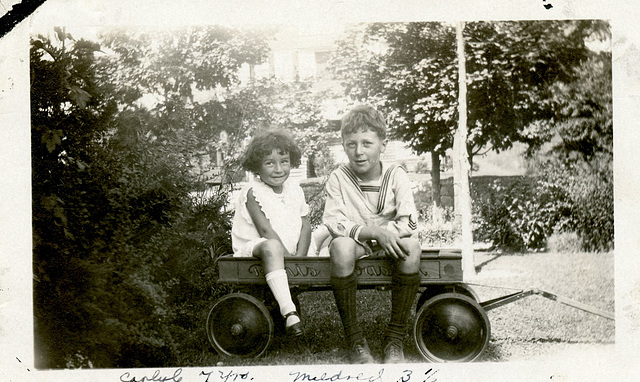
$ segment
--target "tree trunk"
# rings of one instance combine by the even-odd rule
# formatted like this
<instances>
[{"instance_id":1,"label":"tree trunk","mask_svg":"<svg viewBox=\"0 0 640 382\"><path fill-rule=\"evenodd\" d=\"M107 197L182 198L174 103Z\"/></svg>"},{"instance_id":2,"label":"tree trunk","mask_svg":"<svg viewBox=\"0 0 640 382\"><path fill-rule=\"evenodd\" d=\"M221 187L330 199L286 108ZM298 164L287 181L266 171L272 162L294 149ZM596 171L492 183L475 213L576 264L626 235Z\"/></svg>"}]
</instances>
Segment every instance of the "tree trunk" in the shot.
<instances>
[{"instance_id":1,"label":"tree trunk","mask_svg":"<svg viewBox=\"0 0 640 382\"><path fill-rule=\"evenodd\" d=\"M459 125L454 137L453 153L454 159L454 197L456 209L456 218L458 215L461 226L461 236L462 262L463 274L465 278L472 278L476 275L474 262L470 190L469 183L470 166L467 145L468 130L467 127L467 103L466 72L466 61L464 53L464 38L463 36L464 22L458 22L456 28L458 64L459 92Z\"/></svg>"},{"instance_id":2,"label":"tree trunk","mask_svg":"<svg viewBox=\"0 0 640 382\"><path fill-rule=\"evenodd\" d=\"M313 153L308 155L307 166L306 172L307 178L313 178L317 177L316 171L315 160L315 153L314 155Z\"/></svg>"},{"instance_id":3,"label":"tree trunk","mask_svg":"<svg viewBox=\"0 0 640 382\"><path fill-rule=\"evenodd\" d=\"M431 154L432 163L431 172L432 194L432 198L434 203L437 207L441 207L441 194L440 161L440 155L436 151L432 151Z\"/></svg>"}]
</instances>

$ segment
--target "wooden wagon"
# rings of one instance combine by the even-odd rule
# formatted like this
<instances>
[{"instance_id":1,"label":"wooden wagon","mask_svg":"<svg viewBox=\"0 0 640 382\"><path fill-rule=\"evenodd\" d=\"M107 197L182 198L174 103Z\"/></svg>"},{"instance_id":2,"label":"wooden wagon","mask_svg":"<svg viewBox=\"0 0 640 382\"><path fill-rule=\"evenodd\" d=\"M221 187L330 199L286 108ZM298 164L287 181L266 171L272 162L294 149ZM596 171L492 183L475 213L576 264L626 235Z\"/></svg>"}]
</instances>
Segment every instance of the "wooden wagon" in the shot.
<instances>
[{"instance_id":1,"label":"wooden wagon","mask_svg":"<svg viewBox=\"0 0 640 382\"><path fill-rule=\"evenodd\" d=\"M435 248L422 250L420 269L421 280L416 314L412 326L412 336L418 350L426 360L434 362L469 362L480 356L489 342L491 329L487 311L531 295L538 295L611 319L613 315L551 293L536 289L524 290L490 300L481 302L471 287L463 282L462 258L460 249L442 249ZM210 311L206 325L208 339L218 353L230 356L255 357L264 354L273 339L275 328L284 325L270 291L266 284L264 272L260 260L256 258L240 258L229 255L218 258L219 273L218 284L228 284L241 291L222 296L214 304ZM295 257L284 260L294 302L299 306L297 295L301 293L325 290L331 290L330 277L330 259L326 257ZM393 263L385 257L360 259L355 266L359 289L385 289L391 286Z\"/></svg>"}]
</instances>

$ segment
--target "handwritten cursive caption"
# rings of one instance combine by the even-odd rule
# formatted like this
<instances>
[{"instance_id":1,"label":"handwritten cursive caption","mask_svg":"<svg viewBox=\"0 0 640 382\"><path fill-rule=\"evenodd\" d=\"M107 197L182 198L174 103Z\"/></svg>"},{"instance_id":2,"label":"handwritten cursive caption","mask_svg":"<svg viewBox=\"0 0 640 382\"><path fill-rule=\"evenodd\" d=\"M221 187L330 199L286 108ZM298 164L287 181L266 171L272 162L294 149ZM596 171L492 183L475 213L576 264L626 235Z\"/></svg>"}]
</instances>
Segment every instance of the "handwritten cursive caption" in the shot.
<instances>
[{"instance_id":1,"label":"handwritten cursive caption","mask_svg":"<svg viewBox=\"0 0 640 382\"><path fill-rule=\"evenodd\" d=\"M132 372L126 372L120 375L120 382L189 382L193 381L202 382L265 382L256 374L252 375L249 371L223 370L217 369L201 371L195 379L183 374L183 369L179 368L169 372L157 370L150 374L144 374L136 375ZM375 371L367 372L349 373L342 370L335 372L291 371L281 379L291 382L383 382L385 368L381 368ZM437 382L438 369L430 368L424 372L418 370L404 369L399 375L388 372L384 380L399 382Z\"/></svg>"},{"instance_id":2,"label":"handwritten cursive caption","mask_svg":"<svg viewBox=\"0 0 640 382\"><path fill-rule=\"evenodd\" d=\"M161 375L160 370L156 370L151 376L143 376L141 377L131 376L132 373L126 372L120 376L120 381L123 382L182 382L182 377L180 376L182 372L182 368L177 368L172 375Z\"/></svg>"},{"instance_id":3,"label":"handwritten cursive caption","mask_svg":"<svg viewBox=\"0 0 640 382\"><path fill-rule=\"evenodd\" d=\"M358 373L357 375L345 374L344 375L342 369L337 373L323 373L318 375L310 374L305 372L295 371L289 373L289 375L293 377L292 382L322 382L329 381L327 382L350 381L377 382L382 381L382 376L384 372L384 369L380 369L377 374L372 374L368 375L365 373Z\"/></svg>"},{"instance_id":4,"label":"handwritten cursive caption","mask_svg":"<svg viewBox=\"0 0 640 382\"><path fill-rule=\"evenodd\" d=\"M251 376L250 376L249 372L235 372L232 370L229 371L217 370L217 374L215 371L207 371L209 372L201 371L199 376L206 376L206 380L203 382L228 382L251 381L255 379Z\"/></svg>"},{"instance_id":5,"label":"handwritten cursive caption","mask_svg":"<svg viewBox=\"0 0 640 382\"><path fill-rule=\"evenodd\" d=\"M439 370L435 370L431 368L422 375L417 374L414 380L422 382L436 382L439 380L435 376ZM411 381L414 374L414 370L403 370L403 374L400 378L395 381L397 382L407 382Z\"/></svg>"}]
</instances>

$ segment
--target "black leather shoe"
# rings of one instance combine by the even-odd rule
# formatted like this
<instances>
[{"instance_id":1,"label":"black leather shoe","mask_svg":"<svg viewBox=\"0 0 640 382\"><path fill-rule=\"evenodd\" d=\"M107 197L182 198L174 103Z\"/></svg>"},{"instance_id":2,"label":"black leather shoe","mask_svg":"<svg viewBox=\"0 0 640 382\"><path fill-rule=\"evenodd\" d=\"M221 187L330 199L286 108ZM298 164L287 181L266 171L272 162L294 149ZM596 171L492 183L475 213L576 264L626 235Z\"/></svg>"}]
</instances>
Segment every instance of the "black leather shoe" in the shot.
<instances>
[{"instance_id":1,"label":"black leather shoe","mask_svg":"<svg viewBox=\"0 0 640 382\"><path fill-rule=\"evenodd\" d=\"M403 350L403 345L401 342L391 341L384 347L384 363L389 364L404 363L405 361Z\"/></svg>"},{"instance_id":2,"label":"black leather shoe","mask_svg":"<svg viewBox=\"0 0 640 382\"><path fill-rule=\"evenodd\" d=\"M302 336L304 334L302 326L301 321L298 322L289 326L286 326L286 322L288 317L293 315L299 318L299 317L296 311L292 311L284 316L285 324L285 329L287 336L296 337Z\"/></svg>"},{"instance_id":3,"label":"black leather shoe","mask_svg":"<svg viewBox=\"0 0 640 382\"><path fill-rule=\"evenodd\" d=\"M375 361L371 354L369 347L365 338L360 340L356 341L352 344L351 349L350 356L350 360L352 364L362 364L375 363Z\"/></svg>"}]
</instances>

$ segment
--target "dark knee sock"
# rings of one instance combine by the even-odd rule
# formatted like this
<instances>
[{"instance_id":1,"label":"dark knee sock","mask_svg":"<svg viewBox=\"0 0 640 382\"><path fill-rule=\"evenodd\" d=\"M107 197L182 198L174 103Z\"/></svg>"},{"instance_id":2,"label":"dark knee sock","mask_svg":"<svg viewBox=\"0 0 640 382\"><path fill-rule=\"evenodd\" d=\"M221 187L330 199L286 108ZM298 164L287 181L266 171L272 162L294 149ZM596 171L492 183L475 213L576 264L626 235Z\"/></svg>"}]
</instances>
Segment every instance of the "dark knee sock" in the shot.
<instances>
[{"instance_id":1,"label":"dark knee sock","mask_svg":"<svg viewBox=\"0 0 640 382\"><path fill-rule=\"evenodd\" d=\"M361 339L364 338L358 323L356 313L356 302L357 278L353 272L350 276L340 277L331 276L331 281L333 288L333 293L342 322L346 337L349 344Z\"/></svg>"},{"instance_id":2,"label":"dark knee sock","mask_svg":"<svg viewBox=\"0 0 640 382\"><path fill-rule=\"evenodd\" d=\"M410 313L411 308L415 299L419 287L420 277L418 273L410 274L395 273L393 276L394 285L392 290L391 307L391 315L386 334L385 343L391 341L397 341L402 342L407 329L407 323Z\"/></svg>"}]
</instances>

